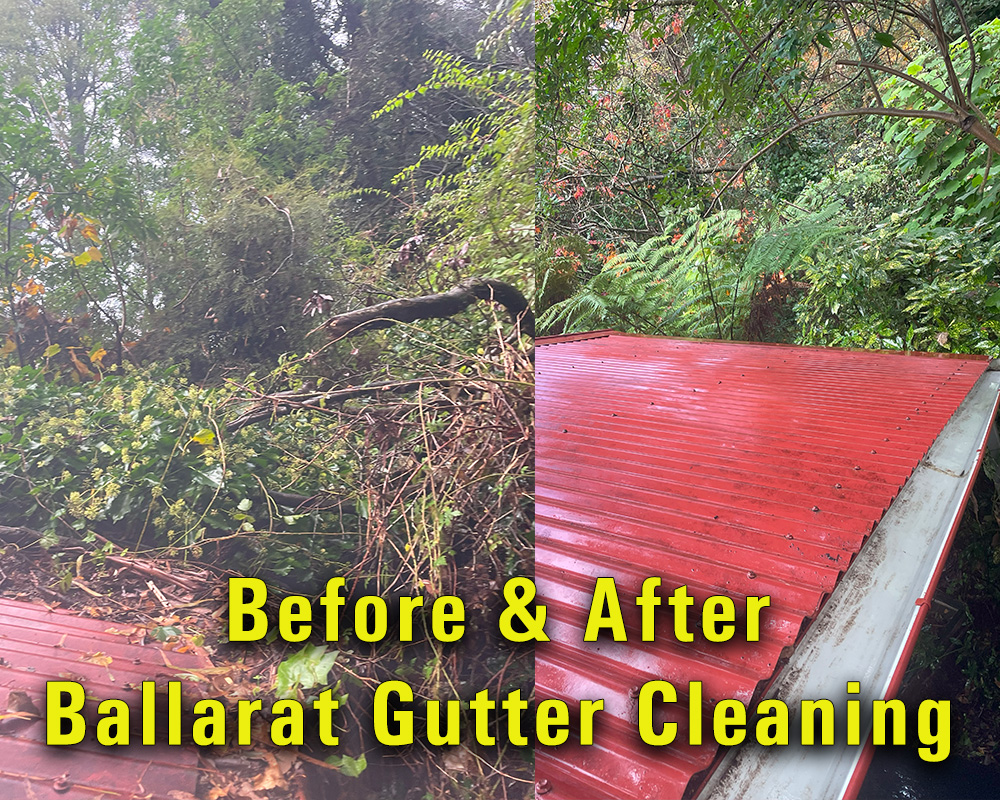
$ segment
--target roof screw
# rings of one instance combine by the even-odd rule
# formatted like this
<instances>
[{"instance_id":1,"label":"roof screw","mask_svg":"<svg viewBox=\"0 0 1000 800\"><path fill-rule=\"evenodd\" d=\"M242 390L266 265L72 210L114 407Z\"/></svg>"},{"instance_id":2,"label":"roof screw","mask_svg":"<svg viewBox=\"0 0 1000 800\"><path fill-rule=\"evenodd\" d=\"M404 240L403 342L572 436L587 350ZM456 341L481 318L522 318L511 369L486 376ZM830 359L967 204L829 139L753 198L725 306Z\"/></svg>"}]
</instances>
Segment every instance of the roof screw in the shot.
<instances>
[{"instance_id":1,"label":"roof screw","mask_svg":"<svg viewBox=\"0 0 1000 800\"><path fill-rule=\"evenodd\" d=\"M843 488L841 487L843 486L839 483L834 484L834 488L839 489Z\"/></svg>"},{"instance_id":2,"label":"roof screw","mask_svg":"<svg viewBox=\"0 0 1000 800\"><path fill-rule=\"evenodd\" d=\"M547 779L543 779L536 782L535 787L536 795L542 795L551 792L553 788L551 782Z\"/></svg>"},{"instance_id":3,"label":"roof screw","mask_svg":"<svg viewBox=\"0 0 1000 800\"><path fill-rule=\"evenodd\" d=\"M820 511L819 507L814 505L811 510L815 513Z\"/></svg>"},{"instance_id":4,"label":"roof screw","mask_svg":"<svg viewBox=\"0 0 1000 800\"><path fill-rule=\"evenodd\" d=\"M641 687L637 685L633 686L629 689L628 695L631 700L636 700L640 697Z\"/></svg>"},{"instance_id":5,"label":"roof screw","mask_svg":"<svg viewBox=\"0 0 1000 800\"><path fill-rule=\"evenodd\" d=\"M911 419L908 415L907 417L906 415L905 420L909 421Z\"/></svg>"},{"instance_id":6,"label":"roof screw","mask_svg":"<svg viewBox=\"0 0 1000 800\"><path fill-rule=\"evenodd\" d=\"M883 440L884 442L888 442L889 440L889 438L888 437L884 437Z\"/></svg>"},{"instance_id":7,"label":"roof screw","mask_svg":"<svg viewBox=\"0 0 1000 800\"><path fill-rule=\"evenodd\" d=\"M785 534L785 538L788 540L793 540L794 538L794 536L793 535L789 533L790 534Z\"/></svg>"},{"instance_id":8,"label":"roof screw","mask_svg":"<svg viewBox=\"0 0 1000 800\"><path fill-rule=\"evenodd\" d=\"M871 452L871 454L877 454L877 451L874 449L872 449Z\"/></svg>"},{"instance_id":9,"label":"roof screw","mask_svg":"<svg viewBox=\"0 0 1000 800\"><path fill-rule=\"evenodd\" d=\"M754 579L757 577L756 573L752 571L748 571L746 576L750 579Z\"/></svg>"},{"instance_id":10,"label":"roof screw","mask_svg":"<svg viewBox=\"0 0 1000 800\"><path fill-rule=\"evenodd\" d=\"M856 465L853 469L856 471L860 471L861 469L860 465Z\"/></svg>"},{"instance_id":11,"label":"roof screw","mask_svg":"<svg viewBox=\"0 0 1000 800\"><path fill-rule=\"evenodd\" d=\"M68 778L68 773L64 773L64 774L54 779L53 784L53 790L58 793L64 793L69 791L72 787L72 785Z\"/></svg>"}]
</instances>

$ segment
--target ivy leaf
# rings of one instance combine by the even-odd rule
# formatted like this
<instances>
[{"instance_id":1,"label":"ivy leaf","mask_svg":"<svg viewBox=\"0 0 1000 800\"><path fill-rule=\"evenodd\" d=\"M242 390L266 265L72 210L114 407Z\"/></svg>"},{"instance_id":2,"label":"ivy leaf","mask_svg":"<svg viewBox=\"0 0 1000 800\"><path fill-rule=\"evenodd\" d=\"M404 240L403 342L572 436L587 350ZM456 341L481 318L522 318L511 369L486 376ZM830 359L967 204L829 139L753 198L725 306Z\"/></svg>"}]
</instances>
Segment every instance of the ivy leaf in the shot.
<instances>
[{"instance_id":1,"label":"ivy leaf","mask_svg":"<svg viewBox=\"0 0 1000 800\"><path fill-rule=\"evenodd\" d=\"M299 687L307 690L327 682L327 678L339 655L339 651L327 651L326 647L321 645L306 644L300 651L287 658L278 666L275 682L275 695L282 699L294 698Z\"/></svg>"},{"instance_id":2,"label":"ivy leaf","mask_svg":"<svg viewBox=\"0 0 1000 800\"><path fill-rule=\"evenodd\" d=\"M363 752L357 759L346 755L340 755L330 756L325 759L325 762L338 769L341 773L347 777L358 777L367 767L367 762L365 754Z\"/></svg>"}]
</instances>

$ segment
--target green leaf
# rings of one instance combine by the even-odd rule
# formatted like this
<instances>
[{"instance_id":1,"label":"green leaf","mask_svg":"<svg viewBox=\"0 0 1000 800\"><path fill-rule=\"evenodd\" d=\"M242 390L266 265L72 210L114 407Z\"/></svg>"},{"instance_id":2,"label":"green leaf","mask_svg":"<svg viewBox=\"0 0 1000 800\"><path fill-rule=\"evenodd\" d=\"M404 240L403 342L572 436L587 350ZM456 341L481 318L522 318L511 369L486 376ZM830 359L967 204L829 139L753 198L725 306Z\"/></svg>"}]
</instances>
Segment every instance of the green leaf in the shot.
<instances>
[{"instance_id":1,"label":"green leaf","mask_svg":"<svg viewBox=\"0 0 1000 800\"><path fill-rule=\"evenodd\" d=\"M291 699L295 697L299 688L307 690L313 687L326 684L330 672L333 668L339 655L339 651L327 652L326 646L307 644L300 651L285 659L278 667L275 682L275 695L282 699Z\"/></svg>"},{"instance_id":2,"label":"green leaf","mask_svg":"<svg viewBox=\"0 0 1000 800\"><path fill-rule=\"evenodd\" d=\"M889 34L880 32L876 32L873 37L877 43L884 47L892 47L894 44L894 38Z\"/></svg>"},{"instance_id":3,"label":"green leaf","mask_svg":"<svg viewBox=\"0 0 1000 800\"><path fill-rule=\"evenodd\" d=\"M240 501L237 507L239 511L248 511L252 506L252 502L249 498L245 498Z\"/></svg>"},{"instance_id":4,"label":"green leaf","mask_svg":"<svg viewBox=\"0 0 1000 800\"><path fill-rule=\"evenodd\" d=\"M181 629L174 626L159 626L151 630L152 635L157 641L164 642L180 637L183 632Z\"/></svg>"},{"instance_id":5,"label":"green leaf","mask_svg":"<svg viewBox=\"0 0 1000 800\"><path fill-rule=\"evenodd\" d=\"M205 472L194 470L192 476L193 481L198 484L204 486L209 486L215 489L222 487L224 475L224 470L221 465L217 465Z\"/></svg>"},{"instance_id":6,"label":"green leaf","mask_svg":"<svg viewBox=\"0 0 1000 800\"><path fill-rule=\"evenodd\" d=\"M347 777L358 777L367 767L367 762L365 754L363 752L357 759L346 755L340 755L330 756L325 759L326 763L340 770L341 773Z\"/></svg>"},{"instance_id":7,"label":"green leaf","mask_svg":"<svg viewBox=\"0 0 1000 800\"><path fill-rule=\"evenodd\" d=\"M61 351L61 346L58 344L52 344L44 350L43 355L46 359L54 356Z\"/></svg>"}]
</instances>

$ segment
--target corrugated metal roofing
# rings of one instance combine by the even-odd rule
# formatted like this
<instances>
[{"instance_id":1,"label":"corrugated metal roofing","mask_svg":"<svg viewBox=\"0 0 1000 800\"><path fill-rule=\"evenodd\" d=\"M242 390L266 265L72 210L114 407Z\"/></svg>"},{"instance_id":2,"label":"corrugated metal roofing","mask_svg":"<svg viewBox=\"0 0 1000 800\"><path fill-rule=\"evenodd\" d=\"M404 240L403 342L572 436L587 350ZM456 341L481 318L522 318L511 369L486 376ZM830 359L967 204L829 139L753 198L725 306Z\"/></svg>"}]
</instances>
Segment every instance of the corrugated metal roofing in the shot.
<instances>
[{"instance_id":1,"label":"corrugated metal roofing","mask_svg":"<svg viewBox=\"0 0 1000 800\"><path fill-rule=\"evenodd\" d=\"M650 680L667 680L679 687L700 679L708 705L727 697L749 703L763 693L788 653L949 418L987 367L986 358L944 356L662 339L602 333L540 341L536 356L536 582L549 614L551 643L537 646L536 671L537 698L605 698L604 726L593 745L538 749L536 775L544 784L547 800L601 798L681 798L717 760L717 745L645 747L637 737L631 688ZM634 599L644 578L663 577L662 596L685 584L699 605L709 595L772 596L759 643L677 643L668 624L658 627L655 642L640 643ZM630 641L583 643L583 632L596 577L616 578ZM686 740L686 697L669 714L681 726L677 741Z\"/></svg>"},{"instance_id":2,"label":"corrugated metal roofing","mask_svg":"<svg viewBox=\"0 0 1000 800\"><path fill-rule=\"evenodd\" d=\"M10 709L11 692L25 693L43 715L45 707L45 682L53 680L81 681L92 703L109 698L124 698L132 708L135 723L141 706L138 689L143 681L155 680L158 685L178 672L175 668L190 669L208 666L206 660L194 654L171 652L168 657L158 645L143 646L134 642L142 638L142 631L134 626L92 619L34 604L0 599L0 709ZM0 722L0 796L5 800L140 800L166 800L196 791L198 753L191 747L152 746L102 747L89 736L81 744L63 748L45 745L45 720L10 719Z\"/></svg>"}]
</instances>

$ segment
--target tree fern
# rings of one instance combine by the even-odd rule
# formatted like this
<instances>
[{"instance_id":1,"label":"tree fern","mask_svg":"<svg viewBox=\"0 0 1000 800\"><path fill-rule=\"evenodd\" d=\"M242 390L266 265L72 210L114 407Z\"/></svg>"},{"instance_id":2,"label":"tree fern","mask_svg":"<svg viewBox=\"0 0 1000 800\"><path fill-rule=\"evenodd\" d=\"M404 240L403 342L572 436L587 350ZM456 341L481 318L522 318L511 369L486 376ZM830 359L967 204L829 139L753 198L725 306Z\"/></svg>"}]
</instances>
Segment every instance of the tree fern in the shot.
<instances>
[{"instance_id":1,"label":"tree fern","mask_svg":"<svg viewBox=\"0 0 1000 800\"><path fill-rule=\"evenodd\" d=\"M586 283L575 295L550 307L539 321L543 329L570 332L610 327L631 332L699 337L734 338L741 333L754 296L764 276L787 271L823 243L846 232L836 218L843 209L834 204L816 212L797 211L756 224L759 230L773 221L777 225L758 234L751 245L742 242L746 220L739 211L723 211L687 224L686 228L630 245L622 252L609 258L603 270Z\"/></svg>"}]
</instances>

